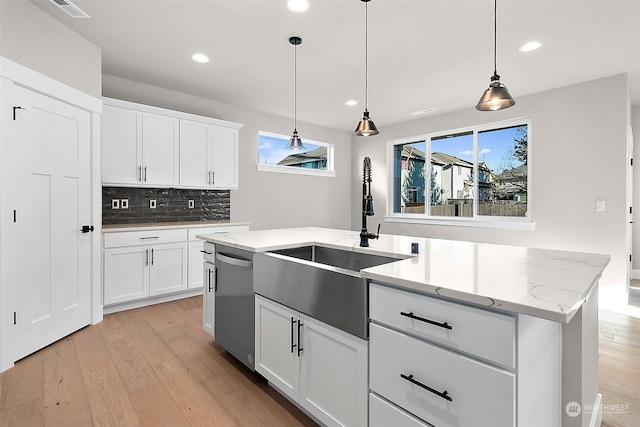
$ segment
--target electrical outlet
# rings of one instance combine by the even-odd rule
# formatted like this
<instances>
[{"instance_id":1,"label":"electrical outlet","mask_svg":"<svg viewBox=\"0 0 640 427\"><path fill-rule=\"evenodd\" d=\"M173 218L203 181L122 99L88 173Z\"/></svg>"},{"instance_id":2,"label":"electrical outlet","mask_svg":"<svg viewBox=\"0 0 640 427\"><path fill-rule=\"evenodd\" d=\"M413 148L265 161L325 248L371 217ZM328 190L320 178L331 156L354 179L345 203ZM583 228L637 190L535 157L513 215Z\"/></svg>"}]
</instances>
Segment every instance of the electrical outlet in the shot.
<instances>
[{"instance_id":1,"label":"electrical outlet","mask_svg":"<svg viewBox=\"0 0 640 427\"><path fill-rule=\"evenodd\" d=\"M155 199L151 199L150 202L150 206L149 204L150 209L156 209L156 201Z\"/></svg>"},{"instance_id":2,"label":"electrical outlet","mask_svg":"<svg viewBox=\"0 0 640 427\"><path fill-rule=\"evenodd\" d=\"M193 209L195 206L194 200L190 200L189 199L188 204L189 209Z\"/></svg>"},{"instance_id":3,"label":"electrical outlet","mask_svg":"<svg viewBox=\"0 0 640 427\"><path fill-rule=\"evenodd\" d=\"M120 200L118 199L112 199L111 209L120 209Z\"/></svg>"},{"instance_id":4,"label":"electrical outlet","mask_svg":"<svg viewBox=\"0 0 640 427\"><path fill-rule=\"evenodd\" d=\"M121 209L128 209L128 199L121 199L120 201L120 205Z\"/></svg>"}]
</instances>

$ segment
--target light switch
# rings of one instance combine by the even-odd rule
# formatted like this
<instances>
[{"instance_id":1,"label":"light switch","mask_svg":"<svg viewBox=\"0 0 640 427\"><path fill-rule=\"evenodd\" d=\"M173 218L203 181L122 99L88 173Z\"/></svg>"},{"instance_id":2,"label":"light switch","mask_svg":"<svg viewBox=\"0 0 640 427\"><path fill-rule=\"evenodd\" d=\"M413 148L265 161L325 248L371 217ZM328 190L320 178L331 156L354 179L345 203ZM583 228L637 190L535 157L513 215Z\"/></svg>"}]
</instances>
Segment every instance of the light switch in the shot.
<instances>
[{"instance_id":1,"label":"light switch","mask_svg":"<svg viewBox=\"0 0 640 427\"><path fill-rule=\"evenodd\" d=\"M188 204L189 209L193 209L195 207L194 200L190 200L189 199Z\"/></svg>"},{"instance_id":2,"label":"light switch","mask_svg":"<svg viewBox=\"0 0 640 427\"><path fill-rule=\"evenodd\" d=\"M120 205L121 209L128 209L128 199L121 199L120 201Z\"/></svg>"},{"instance_id":3,"label":"light switch","mask_svg":"<svg viewBox=\"0 0 640 427\"><path fill-rule=\"evenodd\" d=\"M604 212L605 210L605 201L603 200L596 200L596 211L599 212Z\"/></svg>"},{"instance_id":4,"label":"light switch","mask_svg":"<svg viewBox=\"0 0 640 427\"><path fill-rule=\"evenodd\" d=\"M112 203L111 208L114 209L120 209L120 200L118 199L112 199Z\"/></svg>"},{"instance_id":5,"label":"light switch","mask_svg":"<svg viewBox=\"0 0 640 427\"><path fill-rule=\"evenodd\" d=\"M156 201L155 199L151 199L150 202L150 206L149 204L150 209L156 209Z\"/></svg>"}]
</instances>

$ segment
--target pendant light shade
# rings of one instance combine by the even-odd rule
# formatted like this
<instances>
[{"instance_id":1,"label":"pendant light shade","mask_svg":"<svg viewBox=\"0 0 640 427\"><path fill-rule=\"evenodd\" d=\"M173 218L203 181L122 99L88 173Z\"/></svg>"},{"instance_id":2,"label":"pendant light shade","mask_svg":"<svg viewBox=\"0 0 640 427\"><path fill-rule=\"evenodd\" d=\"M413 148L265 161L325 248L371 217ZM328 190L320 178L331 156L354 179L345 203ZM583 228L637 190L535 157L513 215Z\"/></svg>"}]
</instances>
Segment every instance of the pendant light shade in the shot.
<instances>
[{"instance_id":1,"label":"pendant light shade","mask_svg":"<svg viewBox=\"0 0 640 427\"><path fill-rule=\"evenodd\" d=\"M364 137L377 135L379 132L374 123L369 116L368 108L368 12L367 3L371 0L360 0L365 3L365 108L362 119L358 124L354 133L355 135Z\"/></svg>"},{"instance_id":2,"label":"pendant light shade","mask_svg":"<svg viewBox=\"0 0 640 427\"><path fill-rule=\"evenodd\" d=\"M303 143L298 134L297 127L297 46L302 43L302 39L297 36L293 36L289 38L289 43L294 46L294 130L292 136L289 141L287 148L295 150L304 149Z\"/></svg>"},{"instance_id":3,"label":"pendant light shade","mask_svg":"<svg viewBox=\"0 0 640 427\"><path fill-rule=\"evenodd\" d=\"M509 93L505 85L500 82L500 77L497 73L497 0L494 0L494 72L488 89L483 94L475 108L479 111L495 111L508 108L515 105L515 101Z\"/></svg>"}]
</instances>

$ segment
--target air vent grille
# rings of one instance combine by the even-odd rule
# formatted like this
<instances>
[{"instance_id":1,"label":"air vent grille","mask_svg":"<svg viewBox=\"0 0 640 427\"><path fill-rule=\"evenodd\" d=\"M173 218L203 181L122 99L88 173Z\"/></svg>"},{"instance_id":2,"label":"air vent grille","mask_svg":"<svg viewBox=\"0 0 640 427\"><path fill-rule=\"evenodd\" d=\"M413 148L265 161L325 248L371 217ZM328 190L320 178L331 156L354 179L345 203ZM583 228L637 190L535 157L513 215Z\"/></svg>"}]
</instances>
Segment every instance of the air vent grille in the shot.
<instances>
[{"instance_id":1,"label":"air vent grille","mask_svg":"<svg viewBox=\"0 0 640 427\"><path fill-rule=\"evenodd\" d=\"M85 12L77 6L68 0L50 0L50 2L57 6L60 9L70 16L74 18L89 18L90 16Z\"/></svg>"}]
</instances>

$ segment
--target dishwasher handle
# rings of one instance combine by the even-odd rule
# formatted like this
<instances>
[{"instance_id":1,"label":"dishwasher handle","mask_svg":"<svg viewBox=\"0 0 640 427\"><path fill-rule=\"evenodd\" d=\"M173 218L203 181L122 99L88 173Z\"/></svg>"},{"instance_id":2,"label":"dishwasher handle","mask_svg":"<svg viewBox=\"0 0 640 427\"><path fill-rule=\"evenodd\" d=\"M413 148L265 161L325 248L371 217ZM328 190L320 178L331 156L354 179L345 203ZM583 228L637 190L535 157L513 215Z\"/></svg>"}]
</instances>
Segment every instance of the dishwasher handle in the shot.
<instances>
[{"instance_id":1,"label":"dishwasher handle","mask_svg":"<svg viewBox=\"0 0 640 427\"><path fill-rule=\"evenodd\" d=\"M253 268L253 261L242 259L216 252L216 262L220 262L229 264L234 266L246 268Z\"/></svg>"}]
</instances>

